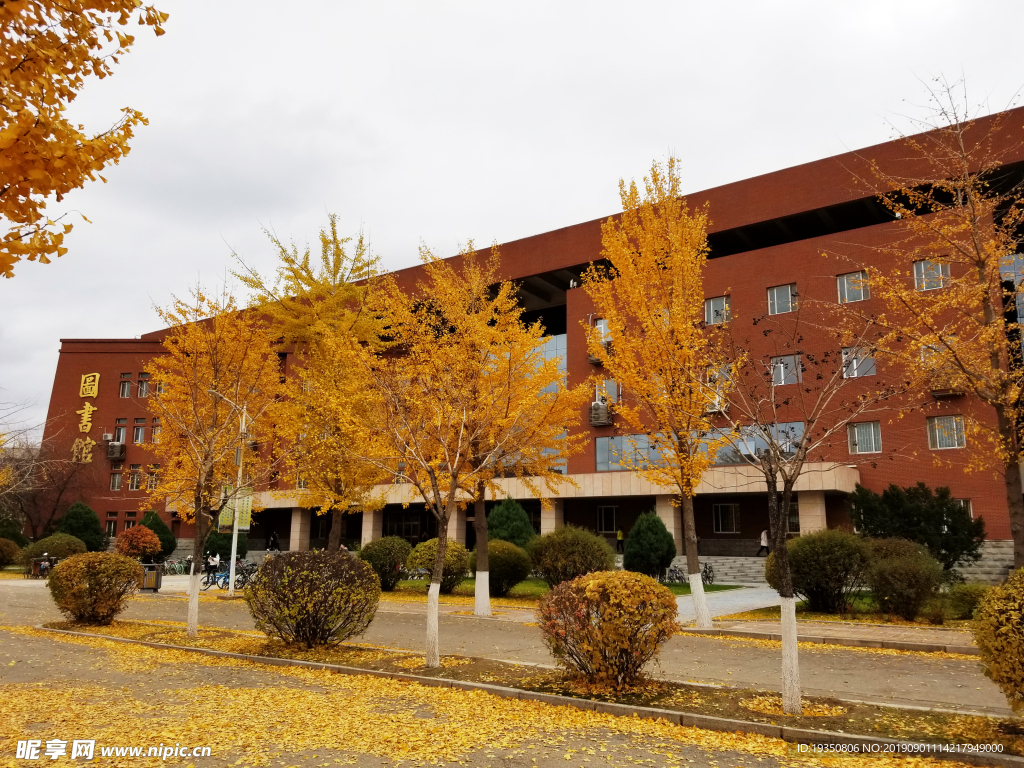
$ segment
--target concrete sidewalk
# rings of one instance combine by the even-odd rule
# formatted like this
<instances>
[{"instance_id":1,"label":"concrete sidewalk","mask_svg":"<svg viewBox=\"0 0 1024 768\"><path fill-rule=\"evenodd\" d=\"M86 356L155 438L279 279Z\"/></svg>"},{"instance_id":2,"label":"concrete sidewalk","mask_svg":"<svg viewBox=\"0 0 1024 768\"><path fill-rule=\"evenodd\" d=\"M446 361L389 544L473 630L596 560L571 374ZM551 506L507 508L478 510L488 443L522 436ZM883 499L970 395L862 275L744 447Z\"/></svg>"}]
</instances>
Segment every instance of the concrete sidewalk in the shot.
<instances>
[{"instance_id":1,"label":"concrete sidewalk","mask_svg":"<svg viewBox=\"0 0 1024 768\"><path fill-rule=\"evenodd\" d=\"M737 589L705 593L712 618L730 615L741 612L780 605L780 598L777 592L769 587L758 585L756 586L744 586ZM685 625L695 620L692 596L686 595L676 597L679 613L679 619Z\"/></svg>"}]
</instances>

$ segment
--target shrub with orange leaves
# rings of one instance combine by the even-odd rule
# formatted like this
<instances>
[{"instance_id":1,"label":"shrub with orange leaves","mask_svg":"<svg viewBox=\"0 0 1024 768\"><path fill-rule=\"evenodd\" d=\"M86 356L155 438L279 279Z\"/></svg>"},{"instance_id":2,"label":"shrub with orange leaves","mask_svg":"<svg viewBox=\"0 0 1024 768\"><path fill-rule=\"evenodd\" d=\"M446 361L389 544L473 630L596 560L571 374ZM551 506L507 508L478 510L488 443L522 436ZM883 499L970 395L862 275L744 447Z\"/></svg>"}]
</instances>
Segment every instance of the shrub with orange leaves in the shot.
<instances>
[{"instance_id":1,"label":"shrub with orange leaves","mask_svg":"<svg viewBox=\"0 0 1024 768\"><path fill-rule=\"evenodd\" d=\"M1003 585L991 589L976 609L972 626L973 634L982 659L984 674L997 684L1007 699L1009 705L1016 712L1024 711L1024 619L1024 569L1016 569Z\"/></svg>"},{"instance_id":2,"label":"shrub with orange leaves","mask_svg":"<svg viewBox=\"0 0 1024 768\"><path fill-rule=\"evenodd\" d=\"M81 623L107 625L126 607L127 600L137 589L142 577L142 567L133 559L120 554L94 552L74 555L60 562L52 571L48 580L48 587L59 610L73 620Z\"/></svg>"},{"instance_id":3,"label":"shrub with orange leaves","mask_svg":"<svg viewBox=\"0 0 1024 768\"><path fill-rule=\"evenodd\" d=\"M648 576L627 571L601 571L587 574L557 586L540 601L537 614L544 641L560 665L591 683L607 685L619 690L637 681L645 665L655 656L662 645L680 628L676 600L671 591Z\"/></svg>"},{"instance_id":4,"label":"shrub with orange leaves","mask_svg":"<svg viewBox=\"0 0 1024 768\"><path fill-rule=\"evenodd\" d=\"M158 537L152 530L145 526L137 525L122 532L117 538L115 550L120 554L132 558L146 558L155 556L162 552L162 546Z\"/></svg>"}]
</instances>

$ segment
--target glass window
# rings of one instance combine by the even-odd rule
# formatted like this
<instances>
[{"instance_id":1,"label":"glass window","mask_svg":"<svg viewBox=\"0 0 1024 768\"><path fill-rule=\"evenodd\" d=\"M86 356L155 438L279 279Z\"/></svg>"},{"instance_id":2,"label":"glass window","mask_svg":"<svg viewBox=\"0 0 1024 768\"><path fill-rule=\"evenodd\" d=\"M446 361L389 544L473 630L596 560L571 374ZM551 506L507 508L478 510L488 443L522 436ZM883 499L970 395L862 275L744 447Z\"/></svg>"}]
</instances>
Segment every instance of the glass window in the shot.
<instances>
[{"instance_id":1,"label":"glass window","mask_svg":"<svg viewBox=\"0 0 1024 768\"><path fill-rule=\"evenodd\" d=\"M868 351L854 347L850 347L842 349L843 371L843 378L855 378L876 375L876 369L875 361Z\"/></svg>"},{"instance_id":2,"label":"glass window","mask_svg":"<svg viewBox=\"0 0 1024 768\"><path fill-rule=\"evenodd\" d=\"M882 451L881 444L880 422L857 423L848 425L849 451L852 454L877 453Z\"/></svg>"},{"instance_id":3,"label":"glass window","mask_svg":"<svg viewBox=\"0 0 1024 768\"><path fill-rule=\"evenodd\" d=\"M798 501L795 495L791 499L787 524L787 534L800 534L800 523Z\"/></svg>"},{"instance_id":4,"label":"glass window","mask_svg":"<svg viewBox=\"0 0 1024 768\"><path fill-rule=\"evenodd\" d=\"M914 261L913 267L915 286L916 291L922 291L938 289L948 285L950 278L950 268L948 263L939 263L928 260Z\"/></svg>"},{"instance_id":5,"label":"glass window","mask_svg":"<svg viewBox=\"0 0 1024 768\"><path fill-rule=\"evenodd\" d=\"M714 533L735 534L740 533L739 516L739 508L738 504L713 504Z\"/></svg>"},{"instance_id":6,"label":"glass window","mask_svg":"<svg viewBox=\"0 0 1024 768\"><path fill-rule=\"evenodd\" d=\"M136 525L136 521L134 520L126 520L124 524L124 530L126 531L132 528Z\"/></svg>"},{"instance_id":7,"label":"glass window","mask_svg":"<svg viewBox=\"0 0 1024 768\"><path fill-rule=\"evenodd\" d=\"M602 318L594 319L594 328L598 331L601 341L603 342L608 340L610 335L608 328L607 320Z\"/></svg>"},{"instance_id":8,"label":"glass window","mask_svg":"<svg viewBox=\"0 0 1024 768\"><path fill-rule=\"evenodd\" d=\"M544 342L541 350L544 360L556 359L558 362L558 368L564 379L567 371L566 362L566 334L557 334L544 337ZM544 388L543 392L553 392L557 391L557 385L553 383Z\"/></svg>"},{"instance_id":9,"label":"glass window","mask_svg":"<svg viewBox=\"0 0 1024 768\"><path fill-rule=\"evenodd\" d=\"M649 437L644 434L624 436L620 435L609 437L599 437L595 439L597 471L613 471L631 469L646 465L650 458Z\"/></svg>"},{"instance_id":10,"label":"glass window","mask_svg":"<svg viewBox=\"0 0 1024 768\"><path fill-rule=\"evenodd\" d=\"M795 284L789 284L773 287L768 289L768 296L769 314L773 315L793 312L796 308L797 293Z\"/></svg>"},{"instance_id":11,"label":"glass window","mask_svg":"<svg viewBox=\"0 0 1024 768\"><path fill-rule=\"evenodd\" d=\"M119 491L121 488L121 473L112 473L110 476L110 487L109 485L111 491Z\"/></svg>"},{"instance_id":12,"label":"glass window","mask_svg":"<svg viewBox=\"0 0 1024 768\"><path fill-rule=\"evenodd\" d=\"M731 318L730 299L729 295L705 299L705 324L712 325L727 323Z\"/></svg>"},{"instance_id":13,"label":"glass window","mask_svg":"<svg viewBox=\"0 0 1024 768\"><path fill-rule=\"evenodd\" d=\"M121 381L119 385L119 394L120 398L129 398L131 395L131 380L127 381Z\"/></svg>"},{"instance_id":14,"label":"glass window","mask_svg":"<svg viewBox=\"0 0 1024 768\"><path fill-rule=\"evenodd\" d=\"M866 300L870 298L870 292L866 273L862 271L858 271L837 276L837 283L838 299L839 303L846 303Z\"/></svg>"},{"instance_id":15,"label":"glass window","mask_svg":"<svg viewBox=\"0 0 1024 768\"><path fill-rule=\"evenodd\" d=\"M160 464L155 464L150 467L149 473L147 475L147 489L152 490L158 487L159 479L159 472Z\"/></svg>"},{"instance_id":16,"label":"glass window","mask_svg":"<svg viewBox=\"0 0 1024 768\"><path fill-rule=\"evenodd\" d=\"M140 379L138 383L138 398L147 398L149 393L149 381Z\"/></svg>"},{"instance_id":17,"label":"glass window","mask_svg":"<svg viewBox=\"0 0 1024 768\"><path fill-rule=\"evenodd\" d=\"M971 499L965 499L961 498L952 500L967 510L971 518L974 519L973 510Z\"/></svg>"},{"instance_id":18,"label":"glass window","mask_svg":"<svg viewBox=\"0 0 1024 768\"><path fill-rule=\"evenodd\" d=\"M602 381L603 387L603 391L600 385L596 389L596 393L598 397L604 396L607 402L611 403L615 403L619 402L619 389L616 381L607 379Z\"/></svg>"},{"instance_id":19,"label":"glass window","mask_svg":"<svg viewBox=\"0 0 1024 768\"><path fill-rule=\"evenodd\" d=\"M799 355L784 355L786 356L772 357L770 361L772 372L772 380L774 385L779 386L799 383L801 379L800 364Z\"/></svg>"},{"instance_id":20,"label":"glass window","mask_svg":"<svg viewBox=\"0 0 1024 768\"><path fill-rule=\"evenodd\" d=\"M616 524L617 506L600 506L597 508L598 524L598 533L615 533L617 530Z\"/></svg>"},{"instance_id":21,"label":"glass window","mask_svg":"<svg viewBox=\"0 0 1024 768\"><path fill-rule=\"evenodd\" d=\"M141 486L141 464L131 464L130 466L128 490L133 491L139 490Z\"/></svg>"},{"instance_id":22,"label":"glass window","mask_svg":"<svg viewBox=\"0 0 1024 768\"><path fill-rule=\"evenodd\" d=\"M966 444L963 416L958 415L929 417L927 421L929 448L934 450L964 448Z\"/></svg>"},{"instance_id":23,"label":"glass window","mask_svg":"<svg viewBox=\"0 0 1024 768\"><path fill-rule=\"evenodd\" d=\"M126 433L127 427L122 425L117 425L114 430L114 438L113 442L118 443L125 443L126 439Z\"/></svg>"},{"instance_id":24,"label":"glass window","mask_svg":"<svg viewBox=\"0 0 1024 768\"><path fill-rule=\"evenodd\" d=\"M133 426L133 441L136 445L144 442L144 436L145 426Z\"/></svg>"},{"instance_id":25,"label":"glass window","mask_svg":"<svg viewBox=\"0 0 1024 768\"><path fill-rule=\"evenodd\" d=\"M162 428L160 422L160 418L154 418L152 423L151 436L151 441L155 443Z\"/></svg>"},{"instance_id":26,"label":"glass window","mask_svg":"<svg viewBox=\"0 0 1024 768\"><path fill-rule=\"evenodd\" d=\"M117 532L117 525L116 512L114 513L108 513L108 515L112 514L116 516L112 519L107 519L105 526L105 534L109 537L115 537Z\"/></svg>"}]
</instances>

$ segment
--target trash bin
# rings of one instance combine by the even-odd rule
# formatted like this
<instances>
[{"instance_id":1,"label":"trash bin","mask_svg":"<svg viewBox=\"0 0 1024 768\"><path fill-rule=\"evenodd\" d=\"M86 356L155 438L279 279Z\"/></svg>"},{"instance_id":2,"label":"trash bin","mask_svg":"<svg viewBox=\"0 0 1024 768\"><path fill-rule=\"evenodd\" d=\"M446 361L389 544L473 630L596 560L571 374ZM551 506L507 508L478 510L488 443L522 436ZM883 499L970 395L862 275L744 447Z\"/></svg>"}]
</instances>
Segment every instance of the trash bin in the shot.
<instances>
[{"instance_id":1,"label":"trash bin","mask_svg":"<svg viewBox=\"0 0 1024 768\"><path fill-rule=\"evenodd\" d=\"M145 591L158 592L162 584L162 566L155 564L143 564L143 575L140 587L140 591Z\"/></svg>"}]
</instances>

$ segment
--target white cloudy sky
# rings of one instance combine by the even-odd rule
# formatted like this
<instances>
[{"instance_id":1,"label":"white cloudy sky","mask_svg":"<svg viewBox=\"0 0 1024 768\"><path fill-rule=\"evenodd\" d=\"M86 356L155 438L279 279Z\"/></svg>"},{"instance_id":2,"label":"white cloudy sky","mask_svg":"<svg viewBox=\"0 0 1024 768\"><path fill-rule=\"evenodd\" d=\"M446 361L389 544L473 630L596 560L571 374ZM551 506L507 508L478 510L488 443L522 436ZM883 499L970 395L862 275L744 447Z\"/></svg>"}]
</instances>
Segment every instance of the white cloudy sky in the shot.
<instances>
[{"instance_id":1,"label":"white cloudy sky","mask_svg":"<svg viewBox=\"0 0 1024 768\"><path fill-rule=\"evenodd\" d=\"M90 217L69 236L70 253L49 266L21 263L14 280L0 280L0 401L26 402L25 420L44 419L61 338L132 337L159 327L152 308L199 281L218 283L232 266L231 249L267 272L274 256L260 228L271 227L284 239L313 240L328 211L338 213L348 233L363 228L391 269L415 263L420 242L447 256L469 237L481 244L510 240L610 214L617 209L617 179L641 176L652 160L673 152L682 159L686 188L695 191L889 139L904 115L924 115L924 82L934 75L967 76L972 101L992 112L1007 106L1024 81L1019 35L1024 16L1020 1L681 2L384 2L223 0L156 0L172 16L161 39L143 31L112 79L92 83L75 105L74 115L96 131L112 123L120 106L138 107L150 119L123 164L107 173L109 181L72 194L65 203Z\"/></svg>"}]
</instances>

